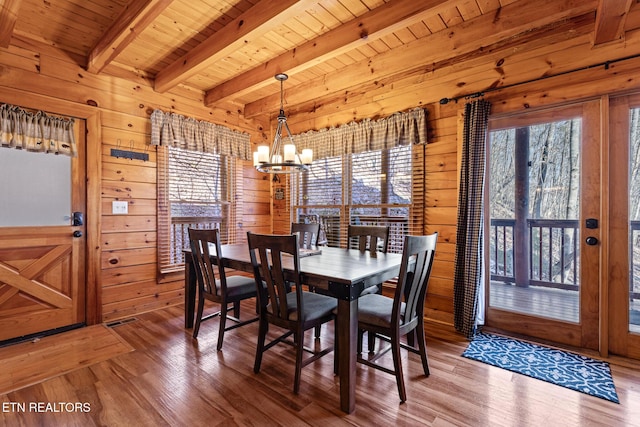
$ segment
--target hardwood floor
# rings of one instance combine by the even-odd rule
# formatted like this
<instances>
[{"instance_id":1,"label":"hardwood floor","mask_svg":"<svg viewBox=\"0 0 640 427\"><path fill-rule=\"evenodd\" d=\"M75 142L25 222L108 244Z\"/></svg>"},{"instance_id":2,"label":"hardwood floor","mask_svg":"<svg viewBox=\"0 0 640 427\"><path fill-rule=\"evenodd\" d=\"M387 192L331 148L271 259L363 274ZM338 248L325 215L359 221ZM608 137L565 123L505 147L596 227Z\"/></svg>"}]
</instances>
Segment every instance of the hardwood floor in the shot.
<instances>
[{"instance_id":1,"label":"hardwood floor","mask_svg":"<svg viewBox=\"0 0 640 427\"><path fill-rule=\"evenodd\" d=\"M133 350L114 330L103 325L95 325L84 328L77 329L66 332L62 335L53 335L14 344L0 349L0 359L2 363L2 371L0 375L0 395L6 394L12 391L21 389L59 375L79 369Z\"/></svg>"},{"instance_id":2,"label":"hardwood floor","mask_svg":"<svg viewBox=\"0 0 640 427\"><path fill-rule=\"evenodd\" d=\"M303 369L300 395L292 394L294 368L293 349L280 344L265 354L260 374L253 373L257 323L226 333L223 351L216 352L217 320L204 323L197 341L192 340L190 331L183 329L182 307L172 307L138 316L136 320L112 328L135 350L0 396L0 426L90 426L94 425L115 426L233 426L371 425L484 426L525 426L640 425L640 363L621 359L610 359L613 375L621 404L616 404L460 357L468 343L448 327L428 324L427 338L431 375L426 379L422 374L418 355L403 353L408 402L400 404L393 376L358 364L356 412L348 415L339 410L338 383L333 373L333 357L329 355ZM331 327L323 327L322 345L331 344ZM252 304L243 304L243 314L251 314Z\"/></svg>"}]
</instances>

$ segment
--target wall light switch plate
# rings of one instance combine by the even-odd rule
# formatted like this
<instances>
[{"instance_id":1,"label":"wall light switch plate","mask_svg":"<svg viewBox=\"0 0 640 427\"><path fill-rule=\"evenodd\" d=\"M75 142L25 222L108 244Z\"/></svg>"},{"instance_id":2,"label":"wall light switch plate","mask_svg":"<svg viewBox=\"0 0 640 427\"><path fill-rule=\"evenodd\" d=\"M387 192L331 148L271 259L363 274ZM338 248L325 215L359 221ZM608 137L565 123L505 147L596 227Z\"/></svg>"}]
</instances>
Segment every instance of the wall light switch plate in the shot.
<instances>
[{"instance_id":1,"label":"wall light switch plate","mask_svg":"<svg viewBox=\"0 0 640 427\"><path fill-rule=\"evenodd\" d=\"M128 202L126 201L112 201L112 214L128 214Z\"/></svg>"}]
</instances>

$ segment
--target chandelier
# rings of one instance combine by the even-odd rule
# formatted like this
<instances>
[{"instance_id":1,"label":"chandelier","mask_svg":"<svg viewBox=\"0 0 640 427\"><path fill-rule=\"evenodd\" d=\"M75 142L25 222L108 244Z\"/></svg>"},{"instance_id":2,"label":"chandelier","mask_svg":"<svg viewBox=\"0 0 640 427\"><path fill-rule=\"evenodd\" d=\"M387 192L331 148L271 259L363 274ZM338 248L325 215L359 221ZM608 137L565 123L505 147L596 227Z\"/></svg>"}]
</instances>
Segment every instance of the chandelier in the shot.
<instances>
[{"instance_id":1,"label":"chandelier","mask_svg":"<svg viewBox=\"0 0 640 427\"><path fill-rule=\"evenodd\" d=\"M283 81L288 79L287 74L280 73L275 75L275 79L280 82L280 107L279 114L277 118L278 122L273 143L271 149L265 145L258 146L257 150L253 154L253 165L258 171L268 173L291 173L304 171L308 170L313 158L313 153L311 149L304 149L298 153L291 134L283 108ZM283 141L283 133L285 130L289 140Z\"/></svg>"}]
</instances>

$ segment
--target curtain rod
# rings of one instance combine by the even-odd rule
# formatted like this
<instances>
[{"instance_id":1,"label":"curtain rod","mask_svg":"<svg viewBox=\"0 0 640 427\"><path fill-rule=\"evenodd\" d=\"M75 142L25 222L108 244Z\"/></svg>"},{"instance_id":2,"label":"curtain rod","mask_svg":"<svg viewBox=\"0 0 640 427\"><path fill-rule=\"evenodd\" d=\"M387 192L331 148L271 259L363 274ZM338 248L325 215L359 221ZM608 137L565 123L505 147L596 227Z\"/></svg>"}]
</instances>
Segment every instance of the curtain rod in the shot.
<instances>
[{"instance_id":1,"label":"curtain rod","mask_svg":"<svg viewBox=\"0 0 640 427\"><path fill-rule=\"evenodd\" d=\"M610 65L619 62L637 58L640 57L640 54L637 54L621 58L598 63L558 73L558 74L544 76L508 85L497 87L487 89L487 90L451 98L443 98L438 102L442 105L447 105L451 100L456 102L460 99L471 99L480 97L487 93L505 89L517 86L547 79L590 69L591 69L603 66L605 70L608 70Z\"/></svg>"}]
</instances>

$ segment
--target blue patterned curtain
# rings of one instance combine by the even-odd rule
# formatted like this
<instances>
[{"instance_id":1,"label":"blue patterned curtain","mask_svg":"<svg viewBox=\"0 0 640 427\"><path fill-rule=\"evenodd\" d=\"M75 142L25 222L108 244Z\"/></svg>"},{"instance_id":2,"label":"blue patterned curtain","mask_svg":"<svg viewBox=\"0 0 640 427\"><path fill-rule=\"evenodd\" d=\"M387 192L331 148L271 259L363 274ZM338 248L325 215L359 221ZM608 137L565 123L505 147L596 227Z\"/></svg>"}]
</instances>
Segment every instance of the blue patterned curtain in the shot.
<instances>
[{"instance_id":1,"label":"blue patterned curtain","mask_svg":"<svg viewBox=\"0 0 640 427\"><path fill-rule=\"evenodd\" d=\"M454 321L456 330L460 332L470 339L475 335L478 303L478 293L482 284L483 242L484 177L485 173L485 147L487 132L488 117L490 110L490 102L483 100L478 100L465 105L464 127L457 223L457 230L455 260L454 293Z\"/></svg>"}]
</instances>

